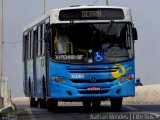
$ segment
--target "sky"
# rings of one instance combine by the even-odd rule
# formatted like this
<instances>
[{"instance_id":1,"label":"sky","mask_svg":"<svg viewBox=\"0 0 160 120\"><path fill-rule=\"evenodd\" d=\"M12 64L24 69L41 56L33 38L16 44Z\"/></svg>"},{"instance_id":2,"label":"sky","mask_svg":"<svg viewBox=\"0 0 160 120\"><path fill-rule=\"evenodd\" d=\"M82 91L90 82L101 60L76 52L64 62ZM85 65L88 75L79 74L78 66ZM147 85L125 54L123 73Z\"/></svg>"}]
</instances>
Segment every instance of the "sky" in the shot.
<instances>
[{"instance_id":1,"label":"sky","mask_svg":"<svg viewBox=\"0 0 160 120\"><path fill-rule=\"evenodd\" d=\"M144 84L159 84L160 82L158 75L160 74L160 63L159 65L160 57L160 17L159 13L160 9L159 4L160 6L160 0L109 0L109 6L122 6L131 8L132 14L133 22L138 32L138 39L135 43L135 57L136 77L139 77ZM8 85L12 92L12 97L24 96L23 89L23 74L22 51L22 34L24 26L25 26L36 19L42 15L43 11L42 6L43 0L4 0L4 43L3 50L4 48L3 55L3 76L8 78ZM57 8L60 8L73 5L89 5L95 3L95 5L105 5L105 0L46 0L46 11Z\"/></svg>"}]
</instances>

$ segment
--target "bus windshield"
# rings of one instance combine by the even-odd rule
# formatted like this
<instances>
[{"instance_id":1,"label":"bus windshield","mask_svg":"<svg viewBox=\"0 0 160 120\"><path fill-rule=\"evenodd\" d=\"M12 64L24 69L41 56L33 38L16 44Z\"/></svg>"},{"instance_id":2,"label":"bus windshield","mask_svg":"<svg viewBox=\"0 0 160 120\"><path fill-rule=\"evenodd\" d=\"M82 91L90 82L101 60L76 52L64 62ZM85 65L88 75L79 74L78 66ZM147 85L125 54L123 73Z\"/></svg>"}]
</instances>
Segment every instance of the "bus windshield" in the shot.
<instances>
[{"instance_id":1,"label":"bus windshield","mask_svg":"<svg viewBox=\"0 0 160 120\"><path fill-rule=\"evenodd\" d=\"M83 23L61 24L57 24L52 26L52 39L51 43L52 49L53 52L51 53L54 61L63 63L78 64L97 64L112 63L125 61L133 58L134 53L133 49L132 30L132 25L131 23L113 22L114 21L107 23Z\"/></svg>"}]
</instances>

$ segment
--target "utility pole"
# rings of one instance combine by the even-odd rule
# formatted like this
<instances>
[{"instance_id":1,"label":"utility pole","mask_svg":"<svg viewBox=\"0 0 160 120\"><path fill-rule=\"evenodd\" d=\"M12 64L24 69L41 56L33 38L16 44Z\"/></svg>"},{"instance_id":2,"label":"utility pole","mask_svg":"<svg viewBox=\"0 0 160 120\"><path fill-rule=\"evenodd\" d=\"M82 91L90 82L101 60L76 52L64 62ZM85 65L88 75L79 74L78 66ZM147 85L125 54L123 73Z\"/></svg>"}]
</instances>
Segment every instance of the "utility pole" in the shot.
<instances>
[{"instance_id":1,"label":"utility pole","mask_svg":"<svg viewBox=\"0 0 160 120\"><path fill-rule=\"evenodd\" d=\"M9 94L10 94L8 90L8 86L7 84L8 78L3 76L3 10L4 10L3 8L4 4L4 0L0 0L0 109L4 107L9 107L7 106L11 105L11 100L9 98Z\"/></svg>"},{"instance_id":2,"label":"utility pole","mask_svg":"<svg viewBox=\"0 0 160 120\"><path fill-rule=\"evenodd\" d=\"M106 1L106 6L109 6L108 0L104 0Z\"/></svg>"},{"instance_id":3,"label":"utility pole","mask_svg":"<svg viewBox=\"0 0 160 120\"><path fill-rule=\"evenodd\" d=\"M8 83L7 85L8 78L3 76L3 40L4 42L3 37L3 12L4 0L0 0L0 108L7 107L10 105L11 105L11 99L9 99L9 94L10 94L8 90Z\"/></svg>"},{"instance_id":4,"label":"utility pole","mask_svg":"<svg viewBox=\"0 0 160 120\"><path fill-rule=\"evenodd\" d=\"M46 3L45 5L45 0L43 0L43 16L45 13L45 11L46 7L45 9Z\"/></svg>"},{"instance_id":5,"label":"utility pole","mask_svg":"<svg viewBox=\"0 0 160 120\"><path fill-rule=\"evenodd\" d=\"M2 79L3 75L3 0L1 0L0 3L0 9L1 7L0 12L0 81Z\"/></svg>"},{"instance_id":6,"label":"utility pole","mask_svg":"<svg viewBox=\"0 0 160 120\"><path fill-rule=\"evenodd\" d=\"M3 61L3 56L2 58L3 54L3 0L0 0L0 109L4 107L4 104L3 99L4 101L2 94L2 89L3 83L2 85L3 81L3 77L2 79L3 76L3 72L2 74L3 68L2 69L3 63L2 65Z\"/></svg>"}]
</instances>

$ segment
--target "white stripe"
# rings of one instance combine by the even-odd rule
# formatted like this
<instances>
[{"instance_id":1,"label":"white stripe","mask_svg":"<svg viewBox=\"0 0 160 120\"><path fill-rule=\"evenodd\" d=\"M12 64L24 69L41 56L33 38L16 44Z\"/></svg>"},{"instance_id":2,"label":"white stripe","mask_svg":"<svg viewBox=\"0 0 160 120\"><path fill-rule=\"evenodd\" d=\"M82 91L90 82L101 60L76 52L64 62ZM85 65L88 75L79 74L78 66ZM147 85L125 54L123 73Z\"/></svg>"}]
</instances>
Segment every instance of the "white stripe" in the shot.
<instances>
[{"instance_id":1,"label":"white stripe","mask_svg":"<svg viewBox=\"0 0 160 120\"><path fill-rule=\"evenodd\" d=\"M28 113L30 117L30 120L37 120L33 114L31 110L32 109L27 108L26 110Z\"/></svg>"},{"instance_id":2,"label":"white stripe","mask_svg":"<svg viewBox=\"0 0 160 120\"><path fill-rule=\"evenodd\" d=\"M160 114L154 113L150 113L150 114L155 116L156 118L160 118Z\"/></svg>"},{"instance_id":3,"label":"white stripe","mask_svg":"<svg viewBox=\"0 0 160 120\"><path fill-rule=\"evenodd\" d=\"M126 106L122 106L125 108L133 110L139 110L132 107Z\"/></svg>"}]
</instances>

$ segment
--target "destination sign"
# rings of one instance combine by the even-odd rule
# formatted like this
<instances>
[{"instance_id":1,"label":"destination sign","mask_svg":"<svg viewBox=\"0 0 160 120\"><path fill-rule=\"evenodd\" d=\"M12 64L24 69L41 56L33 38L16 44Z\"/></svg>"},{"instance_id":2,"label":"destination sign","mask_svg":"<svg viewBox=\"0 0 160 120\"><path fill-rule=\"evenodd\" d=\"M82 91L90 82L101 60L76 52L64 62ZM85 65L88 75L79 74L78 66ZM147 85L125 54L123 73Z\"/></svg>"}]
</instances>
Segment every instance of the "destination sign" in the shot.
<instances>
[{"instance_id":1,"label":"destination sign","mask_svg":"<svg viewBox=\"0 0 160 120\"><path fill-rule=\"evenodd\" d=\"M62 10L60 11L59 18L60 21L65 21L80 20L120 20L124 19L124 14L122 9L116 8L117 9L109 8L91 8L89 9L78 9Z\"/></svg>"},{"instance_id":2,"label":"destination sign","mask_svg":"<svg viewBox=\"0 0 160 120\"><path fill-rule=\"evenodd\" d=\"M61 60L59 61L64 60L82 60L83 59L83 55L55 55L55 60Z\"/></svg>"},{"instance_id":3,"label":"destination sign","mask_svg":"<svg viewBox=\"0 0 160 120\"><path fill-rule=\"evenodd\" d=\"M101 11L82 11L82 18L87 18L90 17L88 18L93 17L101 17L102 16Z\"/></svg>"}]
</instances>

